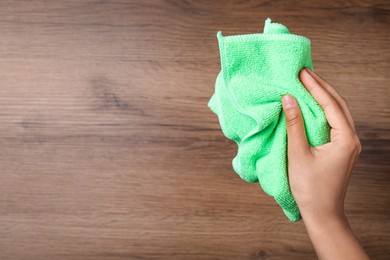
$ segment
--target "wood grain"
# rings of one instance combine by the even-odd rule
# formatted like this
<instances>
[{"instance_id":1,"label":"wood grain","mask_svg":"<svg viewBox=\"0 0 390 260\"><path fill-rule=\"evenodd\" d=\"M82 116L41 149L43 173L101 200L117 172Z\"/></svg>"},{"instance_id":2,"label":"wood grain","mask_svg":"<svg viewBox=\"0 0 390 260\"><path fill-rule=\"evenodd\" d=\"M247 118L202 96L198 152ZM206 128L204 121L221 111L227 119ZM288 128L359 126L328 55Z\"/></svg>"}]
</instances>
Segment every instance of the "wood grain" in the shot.
<instances>
[{"instance_id":1,"label":"wood grain","mask_svg":"<svg viewBox=\"0 0 390 260\"><path fill-rule=\"evenodd\" d=\"M222 30L225 35L261 32L266 16L287 25L293 33L308 36L312 41L313 60L316 70L344 95L352 110L363 145L363 152L352 177L346 200L346 211L353 227L372 259L387 259L390 252L390 136L389 75L390 47L390 6L388 1L239 1L113 0L21 1L1 0L0 8L0 259L314 259L315 255L302 223L290 223L273 200L262 192L258 185L243 182L232 171L231 162L237 147L222 135L216 118L207 107L220 68L216 32Z\"/></svg>"}]
</instances>

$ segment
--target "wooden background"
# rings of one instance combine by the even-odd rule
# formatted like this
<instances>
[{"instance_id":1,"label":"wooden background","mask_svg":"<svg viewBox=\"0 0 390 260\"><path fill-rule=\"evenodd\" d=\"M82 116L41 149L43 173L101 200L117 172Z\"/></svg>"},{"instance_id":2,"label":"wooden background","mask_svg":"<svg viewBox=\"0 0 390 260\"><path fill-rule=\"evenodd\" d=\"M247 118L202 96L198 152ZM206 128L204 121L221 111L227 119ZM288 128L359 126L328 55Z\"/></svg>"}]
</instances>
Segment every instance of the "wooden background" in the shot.
<instances>
[{"instance_id":1,"label":"wooden background","mask_svg":"<svg viewBox=\"0 0 390 260\"><path fill-rule=\"evenodd\" d=\"M315 255L302 223L290 223L273 200L264 194L259 185L242 182L232 169L231 162L237 146L222 135L216 117L207 107L220 68L216 32L221 29L225 35L262 32L264 20L269 17L288 26L292 33L304 35L312 40L313 61L317 71L345 96L351 107L363 145L363 152L352 177L346 201L346 210L354 230L373 259L387 259L390 254L390 118L389 114L390 6L389 1L264 1L114 0L70 0L54 1L48 0L26 1L0 0L0 259L314 259Z\"/></svg>"}]
</instances>

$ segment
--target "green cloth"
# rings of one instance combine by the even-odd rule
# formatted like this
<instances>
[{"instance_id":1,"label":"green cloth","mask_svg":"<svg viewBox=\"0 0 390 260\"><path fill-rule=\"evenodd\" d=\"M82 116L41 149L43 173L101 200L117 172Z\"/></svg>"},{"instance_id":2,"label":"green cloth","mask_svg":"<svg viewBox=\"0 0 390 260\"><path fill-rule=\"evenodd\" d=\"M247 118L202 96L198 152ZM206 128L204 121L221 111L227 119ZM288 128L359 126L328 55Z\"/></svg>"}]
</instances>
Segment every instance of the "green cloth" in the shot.
<instances>
[{"instance_id":1,"label":"green cloth","mask_svg":"<svg viewBox=\"0 0 390 260\"><path fill-rule=\"evenodd\" d=\"M322 109L302 84L299 79L299 71L305 67L312 68L310 40L302 36L290 34L289 30L282 24L274 23L268 18L265 23L263 34L255 34L224 36L219 31L217 35L220 50L221 70L216 80L215 91L208 104L210 108L218 117L222 131L227 138L235 141L238 145L238 153L232 162L233 168L238 175L247 182L259 182L263 190L275 199L289 219L294 222L300 220L301 216L297 205L290 191L287 173L287 141L286 122L281 103L282 95L289 94L295 96L301 109L304 119L307 137L311 146L317 146L329 142L330 129Z\"/></svg>"}]
</instances>

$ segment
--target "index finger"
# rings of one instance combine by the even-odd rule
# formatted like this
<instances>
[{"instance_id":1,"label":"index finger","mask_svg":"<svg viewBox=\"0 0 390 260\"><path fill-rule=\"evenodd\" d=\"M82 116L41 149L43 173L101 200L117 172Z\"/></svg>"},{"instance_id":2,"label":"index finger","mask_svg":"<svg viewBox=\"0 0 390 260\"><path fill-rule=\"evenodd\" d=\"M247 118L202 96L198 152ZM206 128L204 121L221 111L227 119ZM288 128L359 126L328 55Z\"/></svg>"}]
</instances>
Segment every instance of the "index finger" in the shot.
<instances>
[{"instance_id":1,"label":"index finger","mask_svg":"<svg viewBox=\"0 0 390 260\"><path fill-rule=\"evenodd\" d=\"M328 91L319 83L318 83L306 69L303 69L300 73L300 78L303 84L310 93L323 109L328 122L331 128L343 130L351 130L349 123L343 111L338 103Z\"/></svg>"},{"instance_id":2,"label":"index finger","mask_svg":"<svg viewBox=\"0 0 390 260\"><path fill-rule=\"evenodd\" d=\"M355 125L352 116L351 112L346 102L338 92L328 83L318 75L309 69L308 70L308 71L311 75L320 84L327 90L330 95L334 97L340 106L344 113L353 131L356 132Z\"/></svg>"}]
</instances>

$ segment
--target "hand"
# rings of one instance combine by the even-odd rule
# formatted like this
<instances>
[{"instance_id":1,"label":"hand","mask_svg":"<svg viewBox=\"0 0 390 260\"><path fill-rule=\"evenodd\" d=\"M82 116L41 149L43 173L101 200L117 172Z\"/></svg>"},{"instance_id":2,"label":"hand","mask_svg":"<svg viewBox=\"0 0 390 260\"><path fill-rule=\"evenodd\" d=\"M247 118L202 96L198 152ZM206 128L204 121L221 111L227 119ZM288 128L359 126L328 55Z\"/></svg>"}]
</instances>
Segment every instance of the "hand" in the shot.
<instances>
[{"instance_id":1,"label":"hand","mask_svg":"<svg viewBox=\"0 0 390 260\"><path fill-rule=\"evenodd\" d=\"M288 139L288 168L289 182L292 193L297 203L307 230L319 257L329 257L329 259L368 259L366 255L353 234L344 213L344 200L351 173L361 151L361 147L350 111L344 99L325 81L309 69L303 69L300 73L300 79L303 84L323 109L331 129L331 141L321 146L310 147L306 137L303 118L297 102L291 95L284 96L282 100L287 125Z\"/></svg>"},{"instance_id":2,"label":"hand","mask_svg":"<svg viewBox=\"0 0 390 260\"><path fill-rule=\"evenodd\" d=\"M300 74L300 78L303 84L321 106L331 127L331 142L321 146L314 147L310 147L307 140L303 121L301 113L297 103L292 96L284 96L282 100L287 123L288 137L288 166L289 180L292 193L301 211L303 217L321 219L327 219L330 217L338 217L344 214L343 204L345 195L350 175L353 167L361 150L360 142L356 134L355 128L351 114L346 103L338 93L328 84L313 72L308 69L303 69Z\"/></svg>"}]
</instances>

